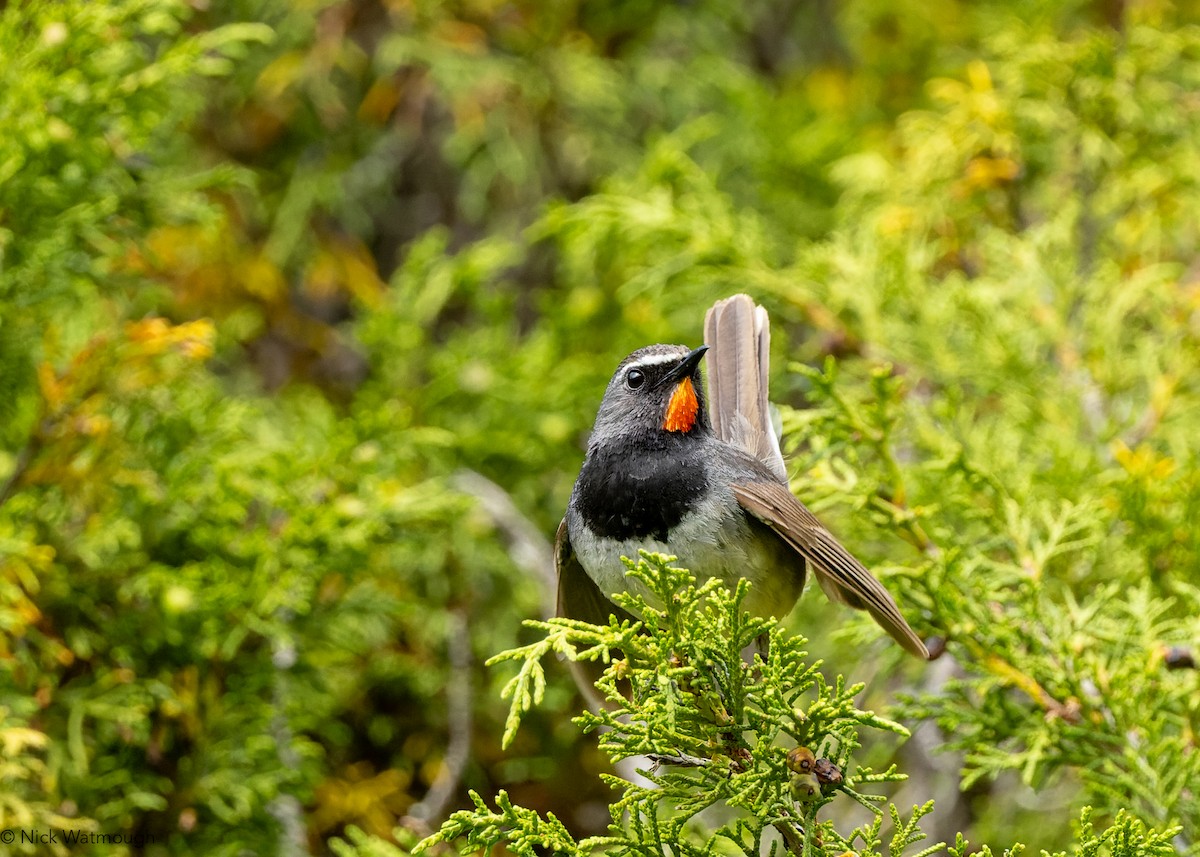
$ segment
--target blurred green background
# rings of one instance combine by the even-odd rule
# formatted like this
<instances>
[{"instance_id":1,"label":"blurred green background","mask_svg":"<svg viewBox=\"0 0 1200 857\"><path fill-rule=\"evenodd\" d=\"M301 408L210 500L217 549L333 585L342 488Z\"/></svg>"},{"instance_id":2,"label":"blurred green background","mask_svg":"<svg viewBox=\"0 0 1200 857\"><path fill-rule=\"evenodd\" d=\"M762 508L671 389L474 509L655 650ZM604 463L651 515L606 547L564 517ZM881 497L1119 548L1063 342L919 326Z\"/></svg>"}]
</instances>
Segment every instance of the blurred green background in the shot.
<instances>
[{"instance_id":1,"label":"blurred green background","mask_svg":"<svg viewBox=\"0 0 1200 857\"><path fill-rule=\"evenodd\" d=\"M608 823L602 759L568 718L580 703L564 670L510 752L500 752L505 674L481 663L525 638L519 622L546 607L547 546L562 513L606 379L626 352L650 342L699 343L704 309L715 299L746 290L773 315L774 397L784 403L795 488L899 595L921 634L949 637L948 657L927 666L904 661L865 620L807 595L790 620L835 671L870 682L863 705L889 710L902 691L926 700L909 708L914 741L868 749L880 767L895 758L913 776L896 802L940 800L935 836L1059 848L1081 803L1132 807L1152 823L1184 822L1183 849L1197 838L1195 670L1164 671L1164 651L1198 642L1196 573L1200 566L1200 255L1200 38L1194 2L578 0L343 0L29 0L0 7L0 827L71 827L143 838L70 854L324 854L350 824L387 839L398 824L420 833L465 802L467 787L556 814L581 834Z\"/></svg>"}]
</instances>

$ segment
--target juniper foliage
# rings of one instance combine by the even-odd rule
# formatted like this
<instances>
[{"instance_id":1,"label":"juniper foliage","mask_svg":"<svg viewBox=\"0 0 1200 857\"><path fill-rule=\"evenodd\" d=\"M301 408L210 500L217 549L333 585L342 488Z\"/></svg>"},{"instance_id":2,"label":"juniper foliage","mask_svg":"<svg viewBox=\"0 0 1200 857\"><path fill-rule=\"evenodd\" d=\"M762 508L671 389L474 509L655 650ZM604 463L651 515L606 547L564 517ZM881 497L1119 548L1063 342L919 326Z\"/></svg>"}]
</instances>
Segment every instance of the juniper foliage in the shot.
<instances>
[{"instance_id":1,"label":"juniper foliage","mask_svg":"<svg viewBox=\"0 0 1200 857\"><path fill-rule=\"evenodd\" d=\"M526 643L519 622L542 608L533 546L558 523L605 378L622 354L653 341L696 342L702 308L734 291L750 291L774 320L772 394L782 402L794 489L898 595L920 632L946 640L946 655L929 667L890 655L869 622L806 597L789 622L811 640L806 648L868 685L854 705L914 725L914 741L862 726L851 763L911 775L876 788L898 804L939 802L917 825L952 843L957 824L975 840L1067 848L1066 818L1095 807L1076 839L1088 853L1136 850L1178 825L1177 850L1196 852L1200 513L1197 287L1200 36L1193 2L733 2L257 0L28 0L0 5L0 607L0 823L153 834L163 854L321 851L352 824L366 831L342 848L387 854L418 806L435 818L500 792L585 836L603 752L565 718L577 705L565 677L547 670L544 698L502 752L501 673L482 660ZM460 469L479 471L507 491L507 519L460 486ZM841 821L864 809L840 792L817 819ZM888 846L890 811L872 835Z\"/></svg>"},{"instance_id":2,"label":"juniper foliage","mask_svg":"<svg viewBox=\"0 0 1200 857\"><path fill-rule=\"evenodd\" d=\"M618 594L618 603L642 619L599 626L564 618L527 623L544 635L538 641L493 657L491 663L517 662L520 669L504 690L512 699L506 742L545 690L542 660L553 653L573 661L603 661L607 666L596 684L608 705L574 718L585 731L598 733L601 748L613 763L636 758L641 781L603 775L619 796L610 805L609 834L577 841L559 820L515 805L504 790L495 796L496 808L472 791L474 808L453 813L437 833L414 846L417 854L460 839L464 851L502 846L514 853L662 855L740 853L752 857L765 853L891 855L964 857L968 844L960 835L954 843L926 843L920 821L935 809L931 801L902 812L879 788L905 778L894 766L880 773L852 762L867 729L908 736L904 726L855 705L865 685L848 683L841 675L827 682L820 662L807 659L804 638L788 634L774 620L753 618L741 609L749 585L743 580L732 593L712 579L698 586L689 571L672 566L673 557L644 553L636 564L627 560L629 575L643 582L653 599L636 594ZM1150 829L1134 815L1119 810L1106 830L1095 832L1090 806L1081 815L1075 854L1090 855L1104 848L1114 855L1167 855L1180 828ZM849 802L868 808L872 820L855 828L839 823ZM766 655L756 652L751 664L742 655L766 639ZM1023 846L1013 845L1005 854L1018 854Z\"/></svg>"}]
</instances>

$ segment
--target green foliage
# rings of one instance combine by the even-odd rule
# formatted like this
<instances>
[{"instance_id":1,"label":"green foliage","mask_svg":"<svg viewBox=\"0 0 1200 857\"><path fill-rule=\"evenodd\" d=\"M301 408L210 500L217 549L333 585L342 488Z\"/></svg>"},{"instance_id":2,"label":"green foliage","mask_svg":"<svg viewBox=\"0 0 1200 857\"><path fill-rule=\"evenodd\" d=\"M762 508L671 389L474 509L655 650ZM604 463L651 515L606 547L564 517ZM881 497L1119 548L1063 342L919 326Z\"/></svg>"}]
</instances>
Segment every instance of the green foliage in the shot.
<instances>
[{"instance_id":1,"label":"green foliage","mask_svg":"<svg viewBox=\"0 0 1200 857\"><path fill-rule=\"evenodd\" d=\"M601 848L619 853L660 853L669 842L687 851L692 838L724 841L749 854L759 854L768 831L778 828L791 846L812 850L833 828L816 822L817 811L842 796L871 808L882 796L859 793L858 788L899 778L892 770L880 773L861 768L824 792L814 773L789 762L784 742L808 749L809 768L818 753L840 770L847 767L861 729L872 728L907 734L903 727L856 708L853 701L863 685L848 686L841 677L829 686L816 664L806 664L802 638L787 636L768 620L754 619L740 609L749 585L743 582L736 593L725 592L714 579L697 588L689 572L671 567L667 557L645 554L639 564L629 563L629 574L646 585L647 595L622 595L620 604L643 619L603 628L568 619L528 623L546 634L542 641L493 657L492 663L517 659L523 666L505 690L513 696L510 730L541 694L545 684L539 661L552 651L573 660L610 660L598 685L609 707L576 718L585 731L598 731L601 747L613 762L646 756L654 763L643 784L605 776L622 794L612 805L610 834L576 843L553 816L543 820L500 796L497 816L475 795L476 811L453 815L440 834L417 848L465 835L469 847L489 847L500 842L518 853L529 853L533 844L564 853L590 853ZM713 829L698 816L715 805L731 808L734 818ZM747 664L740 653L757 644L766 645L767 655Z\"/></svg>"},{"instance_id":2,"label":"green foliage","mask_svg":"<svg viewBox=\"0 0 1200 857\"><path fill-rule=\"evenodd\" d=\"M1102 854L1118 857L1149 857L1153 855L1172 855L1178 853L1171 842L1176 833L1176 829L1157 831L1148 830L1143 823L1123 810L1118 812L1112 826L1098 833L1091 818L1094 814L1092 807L1084 807L1081 812L1076 843L1070 851L1042 852L1047 857L1067 857L1068 853L1074 857L1091 857ZM947 852L950 857L965 857L969 852L969 844L960 834ZM1017 855L1025 852L1023 846L1015 846L1005 850L1004 855ZM985 844L977 853L991 856L992 850Z\"/></svg>"},{"instance_id":3,"label":"green foliage","mask_svg":"<svg viewBox=\"0 0 1200 857\"><path fill-rule=\"evenodd\" d=\"M604 764L663 738L645 725L676 717L676 749L708 764L656 772L673 805L625 783L654 813L624 817L611 835L646 841L706 824L752 839L771 825L748 807L761 795L786 805L773 740L845 743L856 766L911 775L889 798L918 811L871 815L841 789L788 812L821 816L825 846L877 853L918 833L1068 849L1066 819L1090 804L1070 853L1154 853L1198 847L1196 673L1200 500L1195 269L1200 38L1193 4L1015 3L453 2L10 2L0 12L0 653L0 824L154 835L147 853L394 853L458 808L527 834L556 816L576 846L604 832ZM697 342L702 308L734 291L750 291L773 315L774 396L781 401L795 489L892 588L922 634L943 638L947 653L930 667L900 661L865 620L806 597L790 620L816 655L867 685L826 683L783 633L761 670L795 669L797 705L822 724L803 737L755 672L713 672L737 647L666 626L647 636L554 623L521 629L546 603L538 538L557 525L607 373L626 352L653 341ZM646 716L580 737L572 687L534 654L617 644L656 683L616 702ZM483 660L528 646L514 694L524 729L495 704L504 682ZM721 719L737 716L752 766L734 775ZM866 708L913 721L910 745L858 718ZM707 795L736 806L734 820L687 815ZM504 504L464 487L464 468L492 479ZM682 664L658 663L667 641L692 653ZM755 629L727 620L732 640Z\"/></svg>"},{"instance_id":4,"label":"green foliage","mask_svg":"<svg viewBox=\"0 0 1200 857\"><path fill-rule=\"evenodd\" d=\"M1067 43L996 38L1003 81L994 84L982 63L969 70L969 84L939 83L945 107L900 123L901 158L880 180L849 195L845 236L807 252L801 262L816 301L844 318L850 342L885 343L851 381L842 364L820 373L794 365L806 378L810 409L785 416L793 437L806 439L793 456L799 493L816 504L863 509L877 526L909 541L917 551L894 581L926 610L965 670L942 694L917 701L909 713L936 719L964 755L965 783L1013 769L1030 785L1044 787L1051 772L1071 766L1096 805L1129 806L1163 823L1182 820L1188 842L1195 842L1200 816L1188 783L1200 776L1193 752L1195 675L1164 670L1161 651L1196 640L1200 593L1184 573L1198 554L1189 521L1197 514L1194 384L1184 381L1198 355L1183 318L1192 299L1170 234L1195 227L1172 213L1196 200L1196 185L1179 173L1152 203L1135 164L1168 164L1200 143L1195 116L1161 137L1137 112L1096 115L1093 101L1144 87L1136 102L1153 102L1189 86L1197 32L1165 33L1142 26L1119 44L1104 33ZM1130 183L1106 178L1116 162L1090 157L1099 122ZM924 196L941 181L950 182L940 210L904 202L910 187ZM971 167L996 156L1021 161L1012 181ZM1069 79L1050 76L1041 64L1065 50L1079 58ZM1089 101L1070 95L1090 68ZM1161 488L1174 498L1169 511L1146 496ZM1159 217L1148 231L1131 224ZM1152 83L1142 70L1165 69ZM961 198L983 206L947 205ZM1063 182L1074 189L1062 205Z\"/></svg>"},{"instance_id":5,"label":"green foliage","mask_svg":"<svg viewBox=\"0 0 1200 857\"><path fill-rule=\"evenodd\" d=\"M28 414L18 408L32 384L34 363L40 359L60 359L80 348L90 333L112 321L105 303L121 285L121 258L130 242L158 219L193 213L204 204L196 189L229 180L229 168L198 178L191 169L185 177L174 161L184 144L175 131L203 106L195 81L227 72L235 59L271 37L269 28L244 22L190 36L183 30L189 7L175 0L130 0L118 3L25 3L0 13L0 122L7 131L0 142L0 379L0 413L9 444L18 438L12 428L28 426ZM51 337L40 336L42 326L56 317Z\"/></svg>"},{"instance_id":6,"label":"green foliage","mask_svg":"<svg viewBox=\"0 0 1200 857\"><path fill-rule=\"evenodd\" d=\"M620 795L612 802L609 834L577 841L557 818L514 805L506 792L497 794L495 811L475 792L470 793L475 808L454 813L436 834L415 845L415 854L460 839L465 849L487 851L501 844L515 854L660 854L761 853L842 854L852 849L860 855L965 855L968 847L960 835L950 849L943 842L915 851L911 848L926 839L919 822L934 809L931 801L905 815L882 795L860 789L903 779L894 767L879 774L861 766L848 773L862 730L877 729L908 736L904 728L853 704L864 685L847 686L842 676L827 684L818 663L807 662L803 638L786 635L774 621L752 618L740 609L749 584L731 594L712 579L697 588L690 572L669 566L672 558L644 552L639 563L628 562L629 574L646 586L647 596L623 594L618 601L642 620L600 627L569 619L528 623L545 634L538 642L495 656L490 663L518 661L521 669L505 689L513 698L508 737L521 715L538 702L545 685L540 661L552 652L574 661L602 661L608 664L597 683L607 707L575 718L586 731L599 731L601 747L614 763L632 759L651 761L651 768L637 771L643 783L607 775L605 779ZM1083 813L1074 854L1150 855L1173 853L1171 839L1180 829L1153 831L1122 809L1106 831L1095 833L1089 807ZM842 833L838 821L850 799L869 809L870 822ZM768 652L747 663L741 654L757 645ZM884 819L892 832L884 845Z\"/></svg>"},{"instance_id":7,"label":"green foliage","mask_svg":"<svg viewBox=\"0 0 1200 857\"><path fill-rule=\"evenodd\" d=\"M805 435L821 440L795 457L807 470L805 495L854 505L916 547L925 557L891 580L938 620L933 627L960 651L966 675L951 682L942 693L912 701L910 716L937 719L952 746L964 751L964 783L1015 769L1027 784L1044 787L1048 774L1067 765L1077 771L1096 805L1133 806L1150 818L1182 821L1188 831L1198 822L1190 785L1200 774L1195 755L1188 750L1195 675L1164 669L1161 652L1195 639L1198 592L1183 580L1172 581L1169 595L1155 586L1136 534L1107 519L1121 508L1111 493L1123 480L1110 471L1093 482L1081 475L1068 483L1076 498L1053 497L1042 477L1028 481L1012 466L1003 469L993 457L1010 455L1009 443L963 449L949 429L930 420L927 405L906 407L903 380L885 369L872 373L870 401L854 402L841 392L847 385L831 370L808 373L814 407L788 420L803 420ZM1001 411L987 425L971 428L986 436L1009 423ZM901 464L901 449L925 464L916 467ZM1075 591L1081 579L1093 581L1087 593ZM1101 586L1096 576L1117 578ZM1124 568L1137 573L1122 581Z\"/></svg>"}]
</instances>

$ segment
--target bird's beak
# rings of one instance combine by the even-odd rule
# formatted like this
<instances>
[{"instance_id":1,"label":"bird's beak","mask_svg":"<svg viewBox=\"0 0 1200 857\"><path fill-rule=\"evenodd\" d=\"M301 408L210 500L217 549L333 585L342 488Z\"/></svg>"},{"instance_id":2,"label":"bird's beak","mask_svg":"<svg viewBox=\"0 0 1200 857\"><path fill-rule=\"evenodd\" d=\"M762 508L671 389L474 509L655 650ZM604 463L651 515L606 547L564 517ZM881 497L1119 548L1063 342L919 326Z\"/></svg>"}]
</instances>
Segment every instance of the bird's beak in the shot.
<instances>
[{"instance_id":1,"label":"bird's beak","mask_svg":"<svg viewBox=\"0 0 1200 857\"><path fill-rule=\"evenodd\" d=\"M687 354L676 366L659 381L659 386L666 386L677 383L682 380L690 377L708 349L708 345L703 345Z\"/></svg>"}]
</instances>

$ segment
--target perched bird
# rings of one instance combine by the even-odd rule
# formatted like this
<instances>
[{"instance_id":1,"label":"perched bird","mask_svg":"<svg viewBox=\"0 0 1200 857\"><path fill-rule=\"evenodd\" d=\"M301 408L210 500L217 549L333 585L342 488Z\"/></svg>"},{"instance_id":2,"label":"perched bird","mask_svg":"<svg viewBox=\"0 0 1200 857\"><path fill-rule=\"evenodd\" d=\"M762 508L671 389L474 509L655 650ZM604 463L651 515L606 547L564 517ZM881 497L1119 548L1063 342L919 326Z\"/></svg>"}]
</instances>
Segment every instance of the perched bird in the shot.
<instances>
[{"instance_id":1,"label":"perched bird","mask_svg":"<svg viewBox=\"0 0 1200 857\"><path fill-rule=\"evenodd\" d=\"M716 576L732 588L742 576L754 584L744 606L755 615L783 617L791 610L802 590L810 566L828 598L868 612L907 651L926 659L928 650L903 617L891 595L792 494L767 403L769 327L767 313L744 294L714 304L705 318L705 346L652 345L635 351L620 363L604 394L583 465L555 540L559 613L595 623L606 623L610 614L627 615L609 599L609 594L644 586L627 576L621 557L636 557L639 548L674 555L701 580ZM699 366L708 351L711 411L707 410Z\"/></svg>"}]
</instances>

